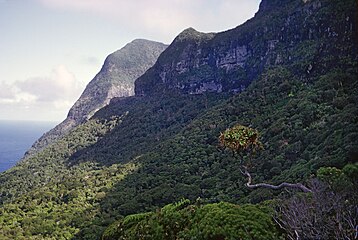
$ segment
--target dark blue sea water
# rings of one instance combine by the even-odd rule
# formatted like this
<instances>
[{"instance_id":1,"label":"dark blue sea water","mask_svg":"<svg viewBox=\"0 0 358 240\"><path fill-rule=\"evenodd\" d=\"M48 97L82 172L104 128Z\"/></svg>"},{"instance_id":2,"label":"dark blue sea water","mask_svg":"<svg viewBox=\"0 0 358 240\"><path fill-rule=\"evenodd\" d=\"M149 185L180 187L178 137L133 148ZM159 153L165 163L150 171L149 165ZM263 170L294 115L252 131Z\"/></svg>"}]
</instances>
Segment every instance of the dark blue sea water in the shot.
<instances>
[{"instance_id":1,"label":"dark blue sea water","mask_svg":"<svg viewBox=\"0 0 358 240\"><path fill-rule=\"evenodd\" d=\"M10 168L16 164L16 162L22 158L24 154L38 138L42 136L42 134L54 127L57 124L53 122L45 122L23 121L10 121L0 120L0 173Z\"/></svg>"}]
</instances>

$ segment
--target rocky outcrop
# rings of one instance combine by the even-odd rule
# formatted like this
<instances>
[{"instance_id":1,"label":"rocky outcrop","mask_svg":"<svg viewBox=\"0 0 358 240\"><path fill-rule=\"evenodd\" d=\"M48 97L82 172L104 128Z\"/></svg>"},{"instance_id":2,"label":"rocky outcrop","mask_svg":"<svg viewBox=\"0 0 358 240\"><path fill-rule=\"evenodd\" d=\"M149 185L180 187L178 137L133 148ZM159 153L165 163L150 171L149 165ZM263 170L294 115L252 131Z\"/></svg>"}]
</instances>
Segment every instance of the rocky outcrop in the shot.
<instances>
[{"instance_id":1,"label":"rocky outcrop","mask_svg":"<svg viewBox=\"0 0 358 240\"><path fill-rule=\"evenodd\" d=\"M54 128L45 134L38 140L34 144L28 151L25 156L26 157L43 148L68 132L76 126L90 118L97 111L109 103L112 98L117 97L124 97L134 95L134 81L155 63L159 55L163 52L167 45L157 42L141 39L137 39L128 44L121 49L109 55L106 59L100 71L86 87L79 99L75 103L70 110L66 119Z\"/></svg>"},{"instance_id":2,"label":"rocky outcrop","mask_svg":"<svg viewBox=\"0 0 358 240\"><path fill-rule=\"evenodd\" d=\"M301 76L323 73L325 69L316 67L316 61L327 61L319 66L324 66L328 69L339 64L344 64L344 56L357 54L356 45L346 43L358 38L355 31L357 27L356 12L353 5L350 12L344 12L344 6L353 2L345 0L340 2L325 0L289 0L285 1L275 0L263 0L255 17L237 28L216 34L212 33L206 34L190 28L179 34L168 48L161 55L155 65L135 82L135 95L150 95L161 94L172 91L187 94L197 94L205 92L240 92L266 69L277 65L292 66L291 71ZM342 56L342 63L332 62L328 56L332 52ZM334 16L328 13L334 12Z\"/></svg>"}]
</instances>

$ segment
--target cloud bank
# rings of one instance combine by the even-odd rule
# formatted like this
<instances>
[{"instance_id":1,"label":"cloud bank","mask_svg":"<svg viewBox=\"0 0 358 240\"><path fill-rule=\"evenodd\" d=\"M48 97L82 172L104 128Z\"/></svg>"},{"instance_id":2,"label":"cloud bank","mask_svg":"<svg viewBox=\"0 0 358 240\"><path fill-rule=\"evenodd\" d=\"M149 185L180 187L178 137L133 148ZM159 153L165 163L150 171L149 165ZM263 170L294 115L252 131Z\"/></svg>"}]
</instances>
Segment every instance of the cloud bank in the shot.
<instances>
[{"instance_id":1,"label":"cloud bank","mask_svg":"<svg viewBox=\"0 0 358 240\"><path fill-rule=\"evenodd\" d=\"M1 119L11 119L12 112L22 112L25 119L31 118L35 120L41 120L42 117L40 112L45 116L52 115L54 120L59 119L63 119L68 110L79 96L83 89L83 87L71 72L63 65L59 65L53 69L50 75L45 77L36 77L21 81L17 81L11 84L0 82L0 106L2 110L1 115ZM39 115L35 115L37 110L39 111Z\"/></svg>"}]
</instances>

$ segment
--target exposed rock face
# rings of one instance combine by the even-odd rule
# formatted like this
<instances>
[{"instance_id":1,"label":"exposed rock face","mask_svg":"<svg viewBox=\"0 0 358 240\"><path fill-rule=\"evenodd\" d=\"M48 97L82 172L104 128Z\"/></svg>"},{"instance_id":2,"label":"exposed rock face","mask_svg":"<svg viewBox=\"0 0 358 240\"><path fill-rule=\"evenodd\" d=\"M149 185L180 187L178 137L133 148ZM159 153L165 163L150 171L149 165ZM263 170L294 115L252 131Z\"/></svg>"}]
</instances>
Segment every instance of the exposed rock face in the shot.
<instances>
[{"instance_id":1,"label":"exposed rock face","mask_svg":"<svg viewBox=\"0 0 358 240\"><path fill-rule=\"evenodd\" d=\"M38 140L34 144L26 154L25 157L41 149L68 132L76 126L90 118L98 110L109 103L112 98L130 96L134 94L134 81L155 63L159 55L163 52L167 45L157 42L140 39L136 39L121 49L109 55L106 59L100 71L86 87L83 93L70 110L66 119L53 129L46 133Z\"/></svg>"},{"instance_id":2,"label":"exposed rock face","mask_svg":"<svg viewBox=\"0 0 358 240\"><path fill-rule=\"evenodd\" d=\"M358 38L355 33L357 26L356 16L353 5L351 12L342 17L340 13L338 1L318 0L263 0L260 5L260 9L253 19L234 29L216 34L212 33L207 34L198 32L190 27L177 36L173 42L163 53L159 58L156 64L135 82L135 95L149 95L162 94L169 91L173 91L186 94L196 94L204 92L240 92L267 68L278 65L295 65L291 70L298 75L316 74L326 70L316 68L317 58L326 62L326 69L333 67L336 63L329 60L328 54L334 53L342 56L357 54L356 45L346 43ZM336 12L337 16L324 13L328 12Z\"/></svg>"}]
</instances>

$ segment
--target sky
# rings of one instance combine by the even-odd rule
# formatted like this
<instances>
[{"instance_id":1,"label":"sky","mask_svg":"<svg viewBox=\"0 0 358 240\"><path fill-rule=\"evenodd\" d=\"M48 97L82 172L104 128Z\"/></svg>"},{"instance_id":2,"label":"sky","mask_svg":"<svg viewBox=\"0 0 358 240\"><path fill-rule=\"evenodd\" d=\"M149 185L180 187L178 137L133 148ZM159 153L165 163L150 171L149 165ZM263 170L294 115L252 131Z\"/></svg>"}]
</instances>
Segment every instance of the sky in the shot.
<instances>
[{"instance_id":1,"label":"sky","mask_svg":"<svg viewBox=\"0 0 358 240\"><path fill-rule=\"evenodd\" d=\"M0 0L0 120L21 120L52 121L59 122L65 119L70 108L79 97L86 85L99 71L107 55L121 48L127 43L139 38L152 40L170 44L176 35L188 27L192 27L201 32L218 32L233 28L241 24L253 16L257 12L260 0L84 0Z\"/></svg>"}]
</instances>

